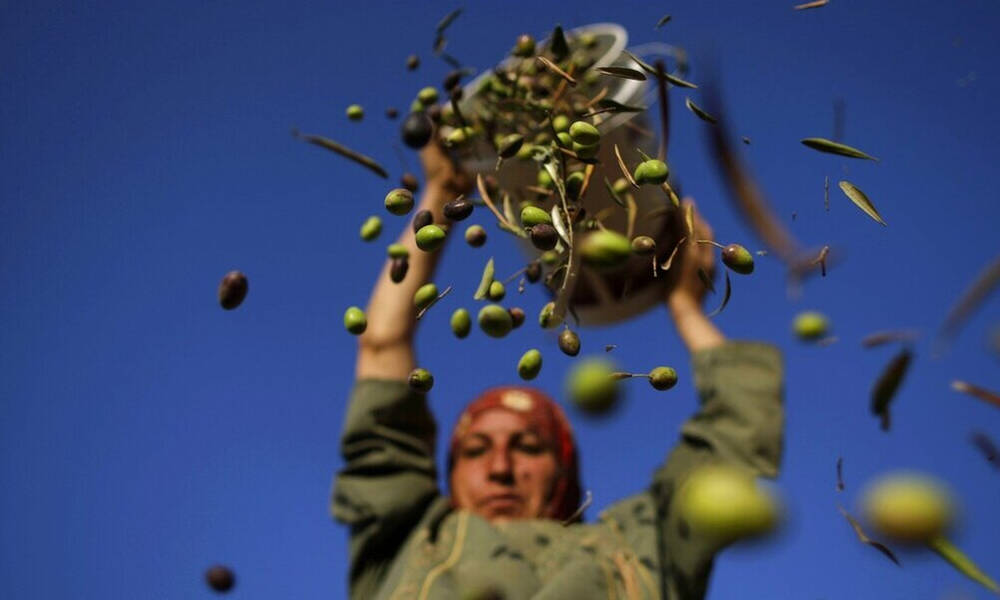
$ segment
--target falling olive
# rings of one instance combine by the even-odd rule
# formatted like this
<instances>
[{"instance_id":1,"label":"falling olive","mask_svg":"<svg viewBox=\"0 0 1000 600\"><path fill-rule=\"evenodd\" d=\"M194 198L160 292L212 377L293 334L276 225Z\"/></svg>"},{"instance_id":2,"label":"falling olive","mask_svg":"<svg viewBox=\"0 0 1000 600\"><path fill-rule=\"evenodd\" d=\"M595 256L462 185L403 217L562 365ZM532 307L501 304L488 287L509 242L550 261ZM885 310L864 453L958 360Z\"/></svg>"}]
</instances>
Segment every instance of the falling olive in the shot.
<instances>
[{"instance_id":1,"label":"falling olive","mask_svg":"<svg viewBox=\"0 0 1000 600\"><path fill-rule=\"evenodd\" d=\"M393 214L399 216L407 214L413 207L414 201L412 192L404 188L397 188L390 191L385 198L385 206L388 211Z\"/></svg>"},{"instance_id":2,"label":"falling olive","mask_svg":"<svg viewBox=\"0 0 1000 600\"><path fill-rule=\"evenodd\" d=\"M443 245L446 235L443 229L436 225L433 224L422 227L416 234L416 245L422 250L428 252L433 252Z\"/></svg>"},{"instance_id":3,"label":"falling olive","mask_svg":"<svg viewBox=\"0 0 1000 600\"><path fill-rule=\"evenodd\" d=\"M421 149L427 144L431 137L433 129L433 125L429 117L423 111L413 111L407 117L402 124L401 131L403 142L409 147L415 149Z\"/></svg>"},{"instance_id":4,"label":"falling olive","mask_svg":"<svg viewBox=\"0 0 1000 600\"><path fill-rule=\"evenodd\" d=\"M223 309L230 310L235 309L242 303L246 296L248 291L248 281L245 275L237 269L226 274L220 283L218 290L218 300Z\"/></svg>"},{"instance_id":5,"label":"falling olive","mask_svg":"<svg viewBox=\"0 0 1000 600\"><path fill-rule=\"evenodd\" d=\"M535 378L541 370L542 364L542 355L538 349L531 349L524 353L520 359L517 368L518 373L521 378L525 380L531 380Z\"/></svg>"},{"instance_id":6,"label":"falling olive","mask_svg":"<svg viewBox=\"0 0 1000 600\"><path fill-rule=\"evenodd\" d=\"M419 182L417 178L414 174L407 172L402 175L400 181L402 187L408 190L412 193L416 193L419 189Z\"/></svg>"},{"instance_id":7,"label":"falling olive","mask_svg":"<svg viewBox=\"0 0 1000 600\"><path fill-rule=\"evenodd\" d=\"M498 302L504 298L505 294L505 287L502 282L494 280L490 283L487 294L488 298L494 302Z\"/></svg>"},{"instance_id":8,"label":"falling olive","mask_svg":"<svg viewBox=\"0 0 1000 600\"><path fill-rule=\"evenodd\" d=\"M478 322L482 330L488 335L495 338L501 338L507 335L512 329L512 320L509 312L502 307L496 304L488 304L481 309L478 315Z\"/></svg>"},{"instance_id":9,"label":"falling olive","mask_svg":"<svg viewBox=\"0 0 1000 600\"><path fill-rule=\"evenodd\" d=\"M738 244L733 243L726 246L721 252L722 262L733 271L740 274L751 274L754 270L754 260L752 254L744 247Z\"/></svg>"},{"instance_id":10,"label":"falling olive","mask_svg":"<svg viewBox=\"0 0 1000 600\"><path fill-rule=\"evenodd\" d=\"M393 107L388 107L385 112L386 117L395 120L398 116L398 110Z\"/></svg>"},{"instance_id":11,"label":"falling olive","mask_svg":"<svg viewBox=\"0 0 1000 600\"><path fill-rule=\"evenodd\" d=\"M417 95L417 99L426 106L432 105L438 102L439 96L438 91L433 87L429 86L421 89Z\"/></svg>"},{"instance_id":12,"label":"falling olive","mask_svg":"<svg viewBox=\"0 0 1000 600\"><path fill-rule=\"evenodd\" d=\"M661 391L668 390L676 385L678 379L676 371L671 367L659 366L650 371L649 376L649 381L653 388Z\"/></svg>"},{"instance_id":13,"label":"falling olive","mask_svg":"<svg viewBox=\"0 0 1000 600\"><path fill-rule=\"evenodd\" d=\"M512 307L508 309L508 311L512 320L512 329L516 329L522 325L525 319L525 313L522 308L516 307Z\"/></svg>"},{"instance_id":14,"label":"falling olive","mask_svg":"<svg viewBox=\"0 0 1000 600\"><path fill-rule=\"evenodd\" d=\"M222 565L215 565L206 570L205 577L207 583L211 589L217 592L223 593L227 592L233 588L235 584L235 576L231 569Z\"/></svg>"},{"instance_id":15,"label":"falling olive","mask_svg":"<svg viewBox=\"0 0 1000 600\"><path fill-rule=\"evenodd\" d=\"M550 250L554 248L558 241L558 234L553 226L545 223L539 223L530 228L530 238L533 245L540 250Z\"/></svg>"},{"instance_id":16,"label":"falling olive","mask_svg":"<svg viewBox=\"0 0 1000 600\"><path fill-rule=\"evenodd\" d=\"M522 34L517 39L514 47L511 53L515 56L523 58L531 57L535 51L535 39L531 36L527 34Z\"/></svg>"},{"instance_id":17,"label":"falling olive","mask_svg":"<svg viewBox=\"0 0 1000 600\"><path fill-rule=\"evenodd\" d=\"M580 243L580 253L583 263L589 266L597 268L612 268L623 263L630 257L632 250L632 245L626 237L616 232L608 230L601 230L588 234Z\"/></svg>"},{"instance_id":18,"label":"falling olive","mask_svg":"<svg viewBox=\"0 0 1000 600\"><path fill-rule=\"evenodd\" d=\"M801 339L805 341L813 341L821 338L825 336L829 329L829 323L826 317L821 313L814 311L806 311L796 315L793 325L794 333Z\"/></svg>"},{"instance_id":19,"label":"falling olive","mask_svg":"<svg viewBox=\"0 0 1000 600\"><path fill-rule=\"evenodd\" d=\"M416 391L426 393L433 387L434 379L432 375L428 370L421 368L415 368L409 375L408 380L408 384L410 388Z\"/></svg>"},{"instance_id":20,"label":"falling olive","mask_svg":"<svg viewBox=\"0 0 1000 600\"><path fill-rule=\"evenodd\" d=\"M539 324L543 329L553 328L559 325L563 321L560 319L556 319L554 313L555 303L550 301L541 308L539 315Z\"/></svg>"},{"instance_id":21,"label":"falling olive","mask_svg":"<svg viewBox=\"0 0 1000 600\"><path fill-rule=\"evenodd\" d=\"M402 282L405 277L408 270L408 258L404 257L396 257L391 259L389 275L392 282L397 283Z\"/></svg>"},{"instance_id":22,"label":"falling olive","mask_svg":"<svg viewBox=\"0 0 1000 600\"><path fill-rule=\"evenodd\" d=\"M464 308L459 308L454 311L450 320L450 325L453 332L458 339L464 339L470 333L471 327L471 319L468 310Z\"/></svg>"},{"instance_id":23,"label":"falling olive","mask_svg":"<svg viewBox=\"0 0 1000 600\"><path fill-rule=\"evenodd\" d=\"M422 209L415 214L413 219L412 226L414 233L416 233L422 228L433 223L433 215L431 211L426 209Z\"/></svg>"},{"instance_id":24,"label":"falling olive","mask_svg":"<svg viewBox=\"0 0 1000 600\"><path fill-rule=\"evenodd\" d=\"M409 251L405 245L398 243L392 243L387 248L387 254L389 258L409 258Z\"/></svg>"},{"instance_id":25,"label":"falling olive","mask_svg":"<svg viewBox=\"0 0 1000 600\"><path fill-rule=\"evenodd\" d=\"M883 534L903 543L916 543L925 542L945 534L954 517L953 502L948 492L940 482L918 473L898 472L883 477L867 490L864 497L865 515L868 521Z\"/></svg>"},{"instance_id":26,"label":"falling olive","mask_svg":"<svg viewBox=\"0 0 1000 600\"><path fill-rule=\"evenodd\" d=\"M408 55L406 62L406 68L411 71L415 70L419 67L420 61L418 55Z\"/></svg>"},{"instance_id":27,"label":"falling olive","mask_svg":"<svg viewBox=\"0 0 1000 600\"><path fill-rule=\"evenodd\" d=\"M632 239L631 244L632 251L636 254L642 256L647 256L653 254L657 248L655 242L650 236L638 236Z\"/></svg>"},{"instance_id":28,"label":"falling olive","mask_svg":"<svg viewBox=\"0 0 1000 600\"><path fill-rule=\"evenodd\" d=\"M355 121L359 121L363 119L364 113L362 106L357 104L353 104L348 106L346 110L346 114L349 119Z\"/></svg>"},{"instance_id":29,"label":"falling olive","mask_svg":"<svg viewBox=\"0 0 1000 600\"><path fill-rule=\"evenodd\" d=\"M381 232L382 228L382 220L377 216L369 216L363 224L360 230L360 235L363 241L371 241L377 238Z\"/></svg>"},{"instance_id":30,"label":"falling olive","mask_svg":"<svg viewBox=\"0 0 1000 600\"><path fill-rule=\"evenodd\" d=\"M471 225L466 230L464 236L467 243L472 247L477 248L482 246L486 243L487 236L486 232L482 226L478 225Z\"/></svg>"},{"instance_id":31,"label":"falling olive","mask_svg":"<svg viewBox=\"0 0 1000 600\"><path fill-rule=\"evenodd\" d=\"M444 216L450 220L455 221L461 221L470 216L474 208L473 204L469 200L462 198L458 198L445 204L443 208Z\"/></svg>"},{"instance_id":32,"label":"falling olive","mask_svg":"<svg viewBox=\"0 0 1000 600\"><path fill-rule=\"evenodd\" d=\"M577 356L580 350L580 340L578 334L567 328L559 335L558 342L558 346L563 353L569 356Z\"/></svg>"},{"instance_id":33,"label":"falling olive","mask_svg":"<svg viewBox=\"0 0 1000 600\"><path fill-rule=\"evenodd\" d=\"M600 142L601 137L597 128L593 125L584 121L575 121L569 128L569 133L573 141L583 146L592 146Z\"/></svg>"},{"instance_id":34,"label":"falling olive","mask_svg":"<svg viewBox=\"0 0 1000 600\"><path fill-rule=\"evenodd\" d=\"M525 277L529 282L534 283L540 279L542 272L541 263L537 259L528 264L525 270Z\"/></svg>"},{"instance_id":35,"label":"falling olive","mask_svg":"<svg viewBox=\"0 0 1000 600\"><path fill-rule=\"evenodd\" d=\"M696 534L702 536L711 544L722 546L740 539L758 537L774 530L779 520L779 506L775 498L758 486L755 480L748 472L729 465L713 464L700 467L692 473L678 492L677 503L678 514Z\"/></svg>"},{"instance_id":36,"label":"falling olive","mask_svg":"<svg viewBox=\"0 0 1000 600\"><path fill-rule=\"evenodd\" d=\"M434 283L427 283L420 287L414 294L414 304L419 309L425 308L431 304L438 295L438 289Z\"/></svg>"},{"instance_id":37,"label":"falling olive","mask_svg":"<svg viewBox=\"0 0 1000 600\"><path fill-rule=\"evenodd\" d=\"M355 306L351 306L345 311L344 318L344 325L348 332L355 335L359 335L365 331L367 326L367 321L366 316L360 308Z\"/></svg>"},{"instance_id":38,"label":"falling olive","mask_svg":"<svg viewBox=\"0 0 1000 600\"><path fill-rule=\"evenodd\" d=\"M552 219L548 212L542 209L532 205L525 205L521 211L521 222L523 227L530 228L538 224L544 223L550 225L552 224Z\"/></svg>"},{"instance_id":39,"label":"falling olive","mask_svg":"<svg viewBox=\"0 0 1000 600\"><path fill-rule=\"evenodd\" d=\"M578 408L587 413L598 415L609 412L616 404L619 398L619 382L613 377L614 365L607 360L591 358L578 363L567 376L567 390L569 398Z\"/></svg>"},{"instance_id":40,"label":"falling olive","mask_svg":"<svg viewBox=\"0 0 1000 600\"><path fill-rule=\"evenodd\" d=\"M638 184L644 184L659 185L667 181L669 174L669 170L667 166L663 161L652 159L640 163L635 169L633 177Z\"/></svg>"}]
</instances>

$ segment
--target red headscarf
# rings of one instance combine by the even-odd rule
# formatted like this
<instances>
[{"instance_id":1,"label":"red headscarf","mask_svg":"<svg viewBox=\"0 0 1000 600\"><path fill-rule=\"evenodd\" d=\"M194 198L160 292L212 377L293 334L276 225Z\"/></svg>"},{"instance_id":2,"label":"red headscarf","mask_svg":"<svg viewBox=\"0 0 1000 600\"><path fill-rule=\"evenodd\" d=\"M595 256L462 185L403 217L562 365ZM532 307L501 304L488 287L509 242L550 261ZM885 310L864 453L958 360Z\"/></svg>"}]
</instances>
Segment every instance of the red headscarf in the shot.
<instances>
[{"instance_id":1,"label":"red headscarf","mask_svg":"<svg viewBox=\"0 0 1000 600\"><path fill-rule=\"evenodd\" d=\"M460 440L476 417L487 410L496 409L507 410L525 418L539 435L543 437L553 450L559 471L553 491L544 511L543 517L559 520L566 520L578 510L581 492L576 449L571 428L562 410L550 397L535 388L516 386L503 386L487 390L467 406L454 429L449 446L448 463L448 474L450 479Z\"/></svg>"}]
</instances>

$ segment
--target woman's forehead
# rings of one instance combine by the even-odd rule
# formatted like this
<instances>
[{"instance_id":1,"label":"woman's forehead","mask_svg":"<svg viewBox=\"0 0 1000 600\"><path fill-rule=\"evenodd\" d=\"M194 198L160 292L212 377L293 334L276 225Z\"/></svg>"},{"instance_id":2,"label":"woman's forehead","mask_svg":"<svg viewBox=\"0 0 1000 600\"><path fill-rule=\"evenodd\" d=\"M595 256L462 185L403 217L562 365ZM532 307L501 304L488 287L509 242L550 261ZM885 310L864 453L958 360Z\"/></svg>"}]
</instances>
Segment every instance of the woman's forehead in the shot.
<instances>
[{"instance_id":1,"label":"woman's forehead","mask_svg":"<svg viewBox=\"0 0 1000 600\"><path fill-rule=\"evenodd\" d=\"M527 430L536 430L526 414L515 412L501 408L491 408L483 411L474 416L465 431L466 435L473 434L497 434L512 433Z\"/></svg>"}]
</instances>

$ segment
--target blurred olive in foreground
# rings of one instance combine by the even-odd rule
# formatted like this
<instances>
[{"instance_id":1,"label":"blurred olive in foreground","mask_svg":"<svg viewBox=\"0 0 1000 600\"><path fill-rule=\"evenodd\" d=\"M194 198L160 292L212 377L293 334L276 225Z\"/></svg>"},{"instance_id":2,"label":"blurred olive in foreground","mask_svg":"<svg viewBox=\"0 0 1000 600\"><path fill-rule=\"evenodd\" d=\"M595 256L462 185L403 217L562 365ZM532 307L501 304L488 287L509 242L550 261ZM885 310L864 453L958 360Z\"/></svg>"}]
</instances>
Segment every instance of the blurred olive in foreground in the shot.
<instances>
[{"instance_id":1,"label":"blurred olive in foreground","mask_svg":"<svg viewBox=\"0 0 1000 600\"><path fill-rule=\"evenodd\" d=\"M218 300L223 309L230 310L234 309L240 305L246 297L248 290L248 281L245 275L237 269L226 274L223 278L218 289Z\"/></svg>"},{"instance_id":2,"label":"blurred olive in foreground","mask_svg":"<svg viewBox=\"0 0 1000 600\"><path fill-rule=\"evenodd\" d=\"M755 479L749 472L725 464L715 464L701 467L691 474L678 493L677 504L678 513L695 535L703 536L721 545L748 538L758 537L773 531L778 524L780 508L776 499L758 485Z\"/></svg>"},{"instance_id":3,"label":"blurred olive in foreground","mask_svg":"<svg viewBox=\"0 0 1000 600\"><path fill-rule=\"evenodd\" d=\"M585 236L581 243L580 251L582 260L586 265L597 268L612 268L625 262L631 255L632 248L631 243L626 237L616 232L608 230L599 230Z\"/></svg>"},{"instance_id":4,"label":"blurred olive in foreground","mask_svg":"<svg viewBox=\"0 0 1000 600\"><path fill-rule=\"evenodd\" d=\"M936 480L918 473L898 472L882 477L868 488L864 496L864 513L867 521L882 534L902 543L921 543L945 534L954 517L954 504L945 486Z\"/></svg>"},{"instance_id":5,"label":"blurred olive in foreground","mask_svg":"<svg viewBox=\"0 0 1000 600\"><path fill-rule=\"evenodd\" d=\"M605 359L588 358L575 365L568 375L566 387L568 395L573 403L584 412L596 415L607 413L615 406L619 398L619 382L613 377L614 365Z\"/></svg>"}]
</instances>

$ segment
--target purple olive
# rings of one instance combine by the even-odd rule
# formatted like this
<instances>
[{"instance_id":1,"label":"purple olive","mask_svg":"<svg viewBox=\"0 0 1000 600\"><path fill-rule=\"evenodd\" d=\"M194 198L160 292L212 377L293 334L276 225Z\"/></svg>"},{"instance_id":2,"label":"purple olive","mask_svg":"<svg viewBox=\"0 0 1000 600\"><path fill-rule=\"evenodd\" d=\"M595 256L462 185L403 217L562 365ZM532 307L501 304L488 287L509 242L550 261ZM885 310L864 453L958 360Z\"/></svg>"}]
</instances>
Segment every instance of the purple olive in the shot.
<instances>
[{"instance_id":1,"label":"purple olive","mask_svg":"<svg viewBox=\"0 0 1000 600\"><path fill-rule=\"evenodd\" d=\"M463 198L458 198L445 204L443 208L444 216L450 220L455 221L461 221L470 216L473 211L474 207L470 201Z\"/></svg>"},{"instance_id":2,"label":"purple olive","mask_svg":"<svg viewBox=\"0 0 1000 600\"><path fill-rule=\"evenodd\" d=\"M216 565L209 568L205 573L205 578L207 583L214 591L222 593L227 592L232 589L235 583L235 577L231 569L221 565Z\"/></svg>"},{"instance_id":3,"label":"purple olive","mask_svg":"<svg viewBox=\"0 0 1000 600\"><path fill-rule=\"evenodd\" d=\"M404 121L401 129L402 139L407 146L413 149L422 149L429 141L433 131L433 125L429 117L423 112L411 112Z\"/></svg>"},{"instance_id":4,"label":"purple olive","mask_svg":"<svg viewBox=\"0 0 1000 600\"><path fill-rule=\"evenodd\" d=\"M248 291L248 281L245 275L237 269L226 274L219 285L218 292L218 299L223 309L230 310L235 309L242 303L246 296Z\"/></svg>"},{"instance_id":5,"label":"purple olive","mask_svg":"<svg viewBox=\"0 0 1000 600\"><path fill-rule=\"evenodd\" d=\"M412 225L414 233L415 233L425 226L429 225L433 223L433 215L430 210L422 209L415 214Z\"/></svg>"},{"instance_id":6,"label":"purple olive","mask_svg":"<svg viewBox=\"0 0 1000 600\"><path fill-rule=\"evenodd\" d=\"M545 223L540 223L531 227L530 232L530 237L532 242L535 247L541 250L550 250L554 248L558 241L558 234L553 226Z\"/></svg>"}]
</instances>

